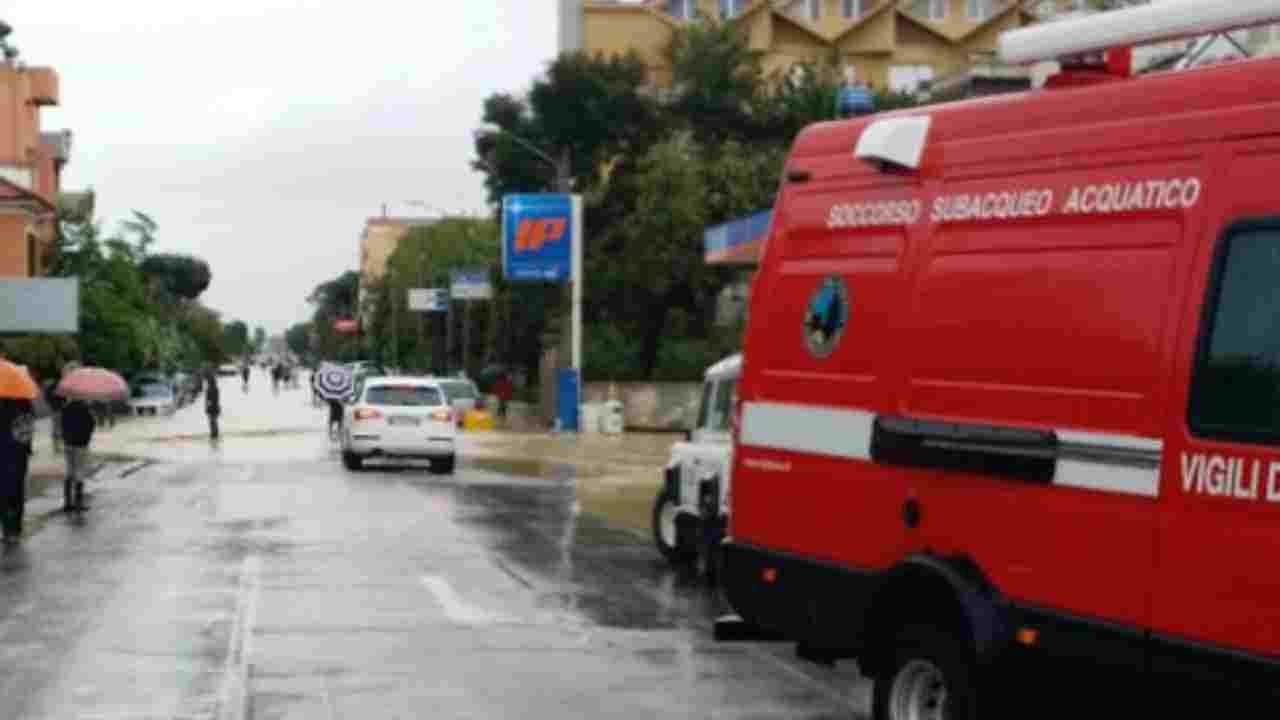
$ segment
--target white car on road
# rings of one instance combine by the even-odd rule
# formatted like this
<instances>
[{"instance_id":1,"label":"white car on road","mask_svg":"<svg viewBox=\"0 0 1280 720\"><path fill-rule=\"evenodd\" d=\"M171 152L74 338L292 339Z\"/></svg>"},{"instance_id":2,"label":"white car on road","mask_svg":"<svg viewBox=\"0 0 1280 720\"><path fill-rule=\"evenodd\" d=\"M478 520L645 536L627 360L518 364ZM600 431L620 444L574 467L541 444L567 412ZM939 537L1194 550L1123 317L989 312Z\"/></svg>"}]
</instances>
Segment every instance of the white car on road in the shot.
<instances>
[{"instance_id":1,"label":"white car on road","mask_svg":"<svg viewBox=\"0 0 1280 720\"><path fill-rule=\"evenodd\" d=\"M130 411L135 415L152 415L171 414L176 411L176 399L172 388L169 384L151 383L136 385L129 402Z\"/></svg>"},{"instance_id":2,"label":"white car on road","mask_svg":"<svg viewBox=\"0 0 1280 720\"><path fill-rule=\"evenodd\" d=\"M438 380L409 377L374 377L367 380L352 403L345 407L341 442L343 462L349 470L358 470L369 458L395 458L428 459L433 472L448 474L455 468L457 430L454 412Z\"/></svg>"}]
</instances>

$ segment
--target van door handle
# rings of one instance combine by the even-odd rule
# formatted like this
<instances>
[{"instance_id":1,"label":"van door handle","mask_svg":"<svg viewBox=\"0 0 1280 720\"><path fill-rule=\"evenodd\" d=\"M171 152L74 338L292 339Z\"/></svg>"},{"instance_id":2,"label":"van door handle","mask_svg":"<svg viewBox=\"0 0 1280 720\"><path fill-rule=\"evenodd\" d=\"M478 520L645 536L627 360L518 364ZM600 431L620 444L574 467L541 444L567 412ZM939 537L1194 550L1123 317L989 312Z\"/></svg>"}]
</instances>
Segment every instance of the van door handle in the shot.
<instances>
[{"instance_id":1,"label":"van door handle","mask_svg":"<svg viewBox=\"0 0 1280 720\"><path fill-rule=\"evenodd\" d=\"M902 515L905 526L909 529L915 529L919 525L921 518L921 510L919 502L913 498L905 501L902 510Z\"/></svg>"}]
</instances>

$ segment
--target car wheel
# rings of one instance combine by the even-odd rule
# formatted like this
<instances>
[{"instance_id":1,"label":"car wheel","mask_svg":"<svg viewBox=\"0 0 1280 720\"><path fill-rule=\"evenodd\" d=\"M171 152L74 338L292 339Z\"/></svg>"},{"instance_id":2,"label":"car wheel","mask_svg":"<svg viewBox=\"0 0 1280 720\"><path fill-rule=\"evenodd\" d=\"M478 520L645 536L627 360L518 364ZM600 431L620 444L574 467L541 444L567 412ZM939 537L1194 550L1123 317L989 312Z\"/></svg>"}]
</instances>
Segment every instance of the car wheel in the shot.
<instances>
[{"instance_id":1,"label":"car wheel","mask_svg":"<svg viewBox=\"0 0 1280 720\"><path fill-rule=\"evenodd\" d=\"M892 652L892 660L885 673L875 679L873 694L873 720L913 720L934 718L949 720L972 720L977 717L977 694L975 666L966 647L954 633L930 626L908 626L897 635Z\"/></svg>"},{"instance_id":2,"label":"car wheel","mask_svg":"<svg viewBox=\"0 0 1280 720\"><path fill-rule=\"evenodd\" d=\"M652 512L652 528L655 545L660 553L673 565L685 565L696 558L696 548L690 548L680 542L680 535L676 521L678 513L676 499L665 487L656 497Z\"/></svg>"},{"instance_id":3,"label":"car wheel","mask_svg":"<svg viewBox=\"0 0 1280 720\"><path fill-rule=\"evenodd\" d=\"M452 455L439 459L432 459L430 462L430 469L432 473L439 474L453 474L456 463L456 456Z\"/></svg>"},{"instance_id":4,"label":"car wheel","mask_svg":"<svg viewBox=\"0 0 1280 720\"><path fill-rule=\"evenodd\" d=\"M343 463L348 470L355 471L361 470L363 466L363 458L355 453L343 451L342 455Z\"/></svg>"}]
</instances>

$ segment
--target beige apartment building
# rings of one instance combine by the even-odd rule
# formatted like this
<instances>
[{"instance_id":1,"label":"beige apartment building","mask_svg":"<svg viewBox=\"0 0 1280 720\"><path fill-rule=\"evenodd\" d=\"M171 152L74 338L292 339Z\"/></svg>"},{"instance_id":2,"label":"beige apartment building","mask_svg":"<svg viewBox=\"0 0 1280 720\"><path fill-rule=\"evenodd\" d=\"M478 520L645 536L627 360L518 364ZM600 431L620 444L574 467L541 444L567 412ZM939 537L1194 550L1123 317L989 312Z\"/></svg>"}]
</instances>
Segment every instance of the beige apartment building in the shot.
<instances>
[{"instance_id":1,"label":"beige apartment building","mask_svg":"<svg viewBox=\"0 0 1280 720\"><path fill-rule=\"evenodd\" d=\"M561 9L561 49L610 54L636 50L648 65L653 83L660 88L671 85L671 73L664 55L675 29L702 16L718 18L738 26L749 39L751 47L761 52L766 73L782 72L797 62L838 57L848 79L867 84L874 89L915 92L931 81L969 70L976 58L991 58L1000 33L1037 21L1029 3L1012 0L635 0L564 0Z\"/></svg>"},{"instance_id":2,"label":"beige apartment building","mask_svg":"<svg viewBox=\"0 0 1280 720\"><path fill-rule=\"evenodd\" d=\"M435 224L438 220L427 218L391 217L385 216L367 218L359 243L360 263L359 305L363 310L369 289L379 283L385 275L388 261L398 245L412 227Z\"/></svg>"}]
</instances>

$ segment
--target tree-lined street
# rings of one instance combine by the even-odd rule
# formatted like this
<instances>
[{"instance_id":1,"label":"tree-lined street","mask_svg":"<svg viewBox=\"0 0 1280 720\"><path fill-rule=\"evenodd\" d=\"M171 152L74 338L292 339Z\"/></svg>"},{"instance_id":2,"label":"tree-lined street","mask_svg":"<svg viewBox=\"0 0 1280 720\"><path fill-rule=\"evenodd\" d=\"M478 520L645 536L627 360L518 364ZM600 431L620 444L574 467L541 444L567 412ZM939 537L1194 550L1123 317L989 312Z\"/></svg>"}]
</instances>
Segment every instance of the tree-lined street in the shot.
<instances>
[{"instance_id":1,"label":"tree-lined street","mask_svg":"<svg viewBox=\"0 0 1280 720\"><path fill-rule=\"evenodd\" d=\"M853 671L819 671L794 659L789 645L716 645L709 623L725 609L715 592L668 568L645 540L580 509L572 470L565 468L532 476L502 470L519 464L464 459L455 476L432 476L423 467L377 467L358 474L344 471L320 428L324 416L299 390L274 396L260 380L247 395L226 379L224 438L216 447L200 434L204 417L192 407L172 418L126 424L103 436L104 447L136 450L154 459L147 467L109 465L90 486L92 510L81 518L51 513L26 544L0 557L0 686L5 718L123 718L704 717L839 718L864 705L864 688Z\"/></svg>"}]
</instances>

